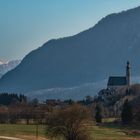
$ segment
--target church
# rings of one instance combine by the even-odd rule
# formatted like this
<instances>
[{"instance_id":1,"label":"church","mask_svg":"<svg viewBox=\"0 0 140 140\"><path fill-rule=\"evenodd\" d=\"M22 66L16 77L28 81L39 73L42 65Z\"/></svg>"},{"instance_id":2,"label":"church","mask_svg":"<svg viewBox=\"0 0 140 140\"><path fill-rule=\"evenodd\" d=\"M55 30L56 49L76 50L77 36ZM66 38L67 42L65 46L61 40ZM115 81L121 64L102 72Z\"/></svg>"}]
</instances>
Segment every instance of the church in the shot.
<instances>
[{"instance_id":1,"label":"church","mask_svg":"<svg viewBox=\"0 0 140 140\"><path fill-rule=\"evenodd\" d=\"M129 86L131 83L131 69L129 61L127 62L126 71L126 75L124 76L113 76L109 77L108 81L107 86L108 89L112 89L121 88L125 86Z\"/></svg>"}]
</instances>

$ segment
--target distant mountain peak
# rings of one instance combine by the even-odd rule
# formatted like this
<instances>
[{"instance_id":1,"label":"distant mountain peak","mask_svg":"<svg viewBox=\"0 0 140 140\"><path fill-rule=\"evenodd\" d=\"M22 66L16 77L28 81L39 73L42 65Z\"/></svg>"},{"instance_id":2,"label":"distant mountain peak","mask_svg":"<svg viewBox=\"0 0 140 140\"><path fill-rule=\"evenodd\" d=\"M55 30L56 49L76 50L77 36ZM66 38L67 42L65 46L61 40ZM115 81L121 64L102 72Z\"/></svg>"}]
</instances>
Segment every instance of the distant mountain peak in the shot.
<instances>
[{"instance_id":1,"label":"distant mountain peak","mask_svg":"<svg viewBox=\"0 0 140 140\"><path fill-rule=\"evenodd\" d=\"M9 61L0 60L0 65L7 64L8 62Z\"/></svg>"},{"instance_id":2,"label":"distant mountain peak","mask_svg":"<svg viewBox=\"0 0 140 140\"><path fill-rule=\"evenodd\" d=\"M17 60L7 61L0 60L0 78L6 73L11 70L15 68L16 66L20 64L21 60Z\"/></svg>"}]
</instances>

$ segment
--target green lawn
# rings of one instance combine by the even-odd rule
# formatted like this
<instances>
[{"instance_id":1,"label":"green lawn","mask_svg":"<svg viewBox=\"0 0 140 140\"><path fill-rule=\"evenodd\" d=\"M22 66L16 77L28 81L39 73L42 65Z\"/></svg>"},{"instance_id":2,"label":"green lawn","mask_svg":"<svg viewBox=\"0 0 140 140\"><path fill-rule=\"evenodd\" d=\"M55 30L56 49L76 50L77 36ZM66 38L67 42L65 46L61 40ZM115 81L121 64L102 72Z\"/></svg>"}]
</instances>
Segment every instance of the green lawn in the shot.
<instances>
[{"instance_id":1,"label":"green lawn","mask_svg":"<svg viewBox=\"0 0 140 140\"><path fill-rule=\"evenodd\" d=\"M92 134L93 140L134 140L135 137L135 140L140 140L140 135L130 135L124 132L129 132L133 130L139 129L140 130L139 128L135 128L134 126L125 127L120 125L110 124L109 123L102 125L98 126L94 126L92 132ZM22 135L31 136L35 136L36 134L36 126L34 125L18 125L4 124L0 124L0 135L9 136L18 136ZM39 128L39 136L41 136L45 137L45 126L40 125Z\"/></svg>"}]
</instances>

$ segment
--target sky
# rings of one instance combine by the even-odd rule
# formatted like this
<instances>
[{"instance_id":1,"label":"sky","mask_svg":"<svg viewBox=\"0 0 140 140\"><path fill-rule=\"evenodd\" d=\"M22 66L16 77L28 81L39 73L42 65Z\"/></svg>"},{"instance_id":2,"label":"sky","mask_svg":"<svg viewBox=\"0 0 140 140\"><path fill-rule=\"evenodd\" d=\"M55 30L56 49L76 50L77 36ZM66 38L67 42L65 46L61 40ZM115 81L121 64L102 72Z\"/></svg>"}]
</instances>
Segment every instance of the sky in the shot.
<instances>
[{"instance_id":1,"label":"sky","mask_svg":"<svg viewBox=\"0 0 140 140\"><path fill-rule=\"evenodd\" d=\"M0 60L4 60L6 61L10 60L21 59L25 57L29 52L39 47L43 44L49 40L73 35L92 27L101 19L109 14L118 12L140 6L140 0L0 0Z\"/></svg>"}]
</instances>

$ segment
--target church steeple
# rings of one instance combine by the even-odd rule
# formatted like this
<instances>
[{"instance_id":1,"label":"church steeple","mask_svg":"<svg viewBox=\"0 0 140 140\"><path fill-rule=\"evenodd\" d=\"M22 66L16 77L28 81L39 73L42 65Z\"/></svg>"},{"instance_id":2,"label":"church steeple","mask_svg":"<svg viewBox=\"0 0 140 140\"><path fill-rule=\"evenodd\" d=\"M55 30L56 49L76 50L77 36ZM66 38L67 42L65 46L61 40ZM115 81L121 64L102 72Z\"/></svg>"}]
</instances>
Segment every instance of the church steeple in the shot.
<instances>
[{"instance_id":1,"label":"church steeple","mask_svg":"<svg viewBox=\"0 0 140 140\"><path fill-rule=\"evenodd\" d=\"M126 71L126 75L127 85L129 86L131 82L130 83L131 79L131 70L130 63L131 62L127 61Z\"/></svg>"}]
</instances>

